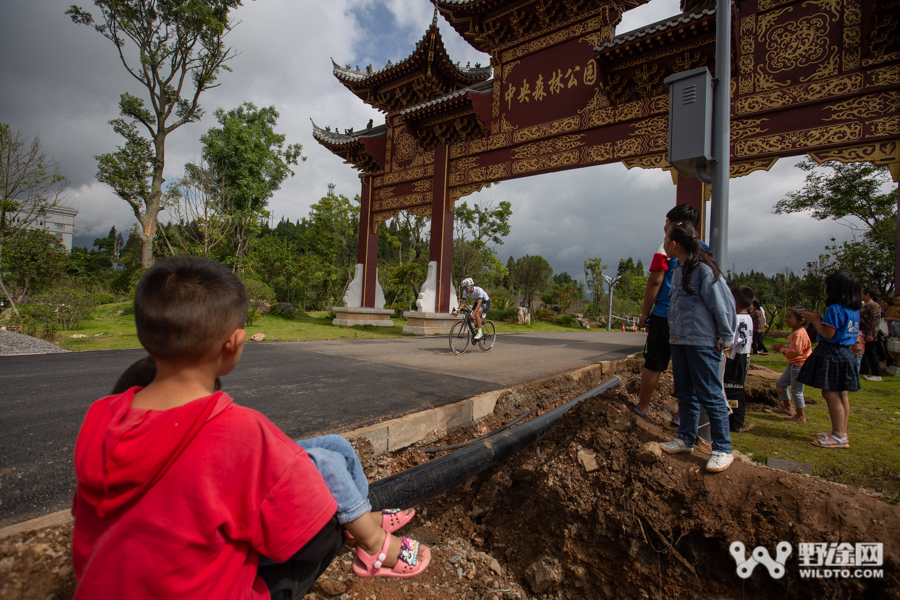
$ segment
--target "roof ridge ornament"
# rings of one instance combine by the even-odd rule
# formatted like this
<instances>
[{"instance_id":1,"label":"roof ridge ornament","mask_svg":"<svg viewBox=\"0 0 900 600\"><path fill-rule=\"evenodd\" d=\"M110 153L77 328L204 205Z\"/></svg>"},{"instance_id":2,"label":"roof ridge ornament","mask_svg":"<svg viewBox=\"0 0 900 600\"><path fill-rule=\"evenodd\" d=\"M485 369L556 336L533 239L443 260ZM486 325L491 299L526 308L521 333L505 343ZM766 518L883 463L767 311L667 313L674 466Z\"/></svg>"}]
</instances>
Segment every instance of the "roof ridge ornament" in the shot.
<instances>
[{"instance_id":1,"label":"roof ridge ornament","mask_svg":"<svg viewBox=\"0 0 900 600\"><path fill-rule=\"evenodd\" d=\"M439 13L437 4L437 0L433 0L434 7L434 11L433 18L431 26L433 28L437 28L438 24L438 17Z\"/></svg>"}]
</instances>

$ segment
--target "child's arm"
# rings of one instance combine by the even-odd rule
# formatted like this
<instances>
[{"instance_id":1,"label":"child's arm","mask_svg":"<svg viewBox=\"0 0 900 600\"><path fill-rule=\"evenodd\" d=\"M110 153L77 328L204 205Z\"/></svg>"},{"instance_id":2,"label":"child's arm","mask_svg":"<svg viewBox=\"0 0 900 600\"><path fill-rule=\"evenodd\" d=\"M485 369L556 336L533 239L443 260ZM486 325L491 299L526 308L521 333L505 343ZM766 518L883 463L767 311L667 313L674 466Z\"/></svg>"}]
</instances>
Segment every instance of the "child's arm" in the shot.
<instances>
[{"instance_id":1,"label":"child's arm","mask_svg":"<svg viewBox=\"0 0 900 600\"><path fill-rule=\"evenodd\" d=\"M734 300L723 275L716 282L712 282L712 271L704 268L702 276L708 278L709 284L700 286L704 302L715 320L717 331L717 342L716 346L718 350L725 350L733 345L737 318Z\"/></svg>"},{"instance_id":2,"label":"child's arm","mask_svg":"<svg viewBox=\"0 0 900 600\"><path fill-rule=\"evenodd\" d=\"M832 326L822 323L822 317L818 311L802 311L801 316L808 322L813 323L817 331L824 339L829 340L833 339L836 334L837 330Z\"/></svg>"}]
</instances>

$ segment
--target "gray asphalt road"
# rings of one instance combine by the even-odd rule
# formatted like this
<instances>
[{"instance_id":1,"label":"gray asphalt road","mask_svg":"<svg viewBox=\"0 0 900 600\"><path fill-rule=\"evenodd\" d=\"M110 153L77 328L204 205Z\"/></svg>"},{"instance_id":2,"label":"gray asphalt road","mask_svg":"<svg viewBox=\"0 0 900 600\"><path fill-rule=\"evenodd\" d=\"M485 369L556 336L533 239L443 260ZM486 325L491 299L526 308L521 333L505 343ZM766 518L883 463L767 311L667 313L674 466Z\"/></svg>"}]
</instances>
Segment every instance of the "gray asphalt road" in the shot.
<instances>
[{"instance_id":1,"label":"gray asphalt road","mask_svg":"<svg viewBox=\"0 0 900 600\"><path fill-rule=\"evenodd\" d=\"M238 367L222 384L238 403L259 410L295 439L356 428L457 401L492 390L534 380L604 360L620 358L640 350L645 336L631 333L572 332L500 335L494 350L486 354L475 348L460 356L452 355L445 337L374 340L341 340L247 345ZM145 354L142 349L0 357L0 527L69 507L75 482L72 464L75 439L86 410L94 400L107 394L122 370Z\"/></svg>"}]
</instances>

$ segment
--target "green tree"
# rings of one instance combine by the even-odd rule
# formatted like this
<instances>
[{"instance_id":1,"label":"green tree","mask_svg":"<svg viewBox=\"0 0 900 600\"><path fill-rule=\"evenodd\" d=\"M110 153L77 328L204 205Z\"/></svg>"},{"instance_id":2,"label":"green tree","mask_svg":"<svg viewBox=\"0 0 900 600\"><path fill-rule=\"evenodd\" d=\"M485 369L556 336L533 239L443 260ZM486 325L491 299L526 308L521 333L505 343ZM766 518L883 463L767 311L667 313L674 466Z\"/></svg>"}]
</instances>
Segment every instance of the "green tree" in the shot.
<instances>
[{"instance_id":1,"label":"green tree","mask_svg":"<svg viewBox=\"0 0 900 600\"><path fill-rule=\"evenodd\" d=\"M512 282L522 293L529 308L533 312L534 299L547 285L553 273L553 269L543 257L526 255L516 261L516 266L511 275Z\"/></svg>"},{"instance_id":2,"label":"green tree","mask_svg":"<svg viewBox=\"0 0 900 600\"><path fill-rule=\"evenodd\" d=\"M248 265L252 272L266 282L274 291L276 299L282 299L287 302L292 302L292 293L295 280L300 274L299 254L293 244L277 236L269 234L253 242L248 259Z\"/></svg>"},{"instance_id":3,"label":"green tree","mask_svg":"<svg viewBox=\"0 0 900 600\"><path fill-rule=\"evenodd\" d=\"M456 237L462 240L470 239L477 247L491 243L502 246L504 237L510 234L509 220L512 214L511 202L502 201L495 207L493 202L481 201L471 207L465 202L455 208L454 215L455 219Z\"/></svg>"},{"instance_id":4,"label":"green tree","mask_svg":"<svg viewBox=\"0 0 900 600\"><path fill-rule=\"evenodd\" d=\"M603 294L603 271L609 267L602 263L601 257L587 259L584 263L585 282L588 290L591 294L592 303L598 301Z\"/></svg>"},{"instance_id":5,"label":"green tree","mask_svg":"<svg viewBox=\"0 0 900 600\"><path fill-rule=\"evenodd\" d=\"M854 239L838 245L834 239L831 246L826 246L838 268L866 275L867 283L886 295L894 289L894 269L897 250L897 199L895 191L881 192L883 188L891 179L888 167L864 163L842 163L831 161L819 165L806 158L796 166L807 173L804 189L792 192L774 206L775 215L807 211L817 220L833 219L851 229Z\"/></svg>"},{"instance_id":6,"label":"green tree","mask_svg":"<svg viewBox=\"0 0 900 600\"><path fill-rule=\"evenodd\" d=\"M35 293L52 284L70 268L71 262L67 253L61 242L53 235L40 230L31 230L15 238L6 245L0 266L0 270L6 274L8 283L17 291L17 304L31 294Z\"/></svg>"},{"instance_id":7,"label":"green tree","mask_svg":"<svg viewBox=\"0 0 900 600\"><path fill-rule=\"evenodd\" d=\"M202 160L197 162L190 162L185 165L185 174L175 182L171 200L167 210L178 225L177 242L187 254L211 257L213 253L234 231L232 202L225 185L224 178Z\"/></svg>"},{"instance_id":8,"label":"green tree","mask_svg":"<svg viewBox=\"0 0 900 600\"><path fill-rule=\"evenodd\" d=\"M228 14L241 4L241 0L93 0L100 13L97 22L93 14L73 4L66 12L75 24L89 25L114 44L122 63L130 75L144 87L149 98L149 109L142 98L125 93L120 96L119 107L122 118L113 122L114 129L126 138L126 143L106 161L108 184L131 205L141 225L142 265L147 268L154 263L153 242L157 227L157 216L163 205L163 175L165 163L165 145L168 135L184 124L199 120L204 113L198 101L203 92L218 85L217 79L222 69L229 70L225 63L236 55L231 48L225 46L224 39L234 25ZM142 124L150 140L139 137L135 123ZM144 161L152 144L152 160Z\"/></svg>"},{"instance_id":9,"label":"green tree","mask_svg":"<svg viewBox=\"0 0 900 600\"><path fill-rule=\"evenodd\" d=\"M269 200L287 177L295 175L289 165L296 165L301 157L302 146L298 144L285 144L285 136L274 131L279 114L273 106L258 109L253 103L245 102L240 106L227 112L221 109L215 110L215 116L221 127L210 128L201 138L204 158L212 169L221 176L223 186L228 193L236 243L235 256L239 264L246 255L250 238L261 217L268 217L267 205Z\"/></svg>"},{"instance_id":10,"label":"green tree","mask_svg":"<svg viewBox=\"0 0 900 600\"><path fill-rule=\"evenodd\" d=\"M333 296L335 300L340 300L343 296L357 261L357 254L359 223L359 197L352 201L342 195L324 197L310 208L310 217L304 220L309 251L315 254L319 259L318 263L324 271L324 277L317 277L312 280L321 281L324 288L320 297L320 302L327 303Z\"/></svg>"},{"instance_id":11,"label":"green tree","mask_svg":"<svg viewBox=\"0 0 900 600\"><path fill-rule=\"evenodd\" d=\"M42 150L39 137L33 137L30 142L22 132L13 132L8 124L0 122L0 261L3 260L4 246L31 228L34 223L45 216L47 209L60 203L64 198L67 182L54 158ZM15 302L0 276L0 290L18 317L19 313Z\"/></svg>"}]
</instances>

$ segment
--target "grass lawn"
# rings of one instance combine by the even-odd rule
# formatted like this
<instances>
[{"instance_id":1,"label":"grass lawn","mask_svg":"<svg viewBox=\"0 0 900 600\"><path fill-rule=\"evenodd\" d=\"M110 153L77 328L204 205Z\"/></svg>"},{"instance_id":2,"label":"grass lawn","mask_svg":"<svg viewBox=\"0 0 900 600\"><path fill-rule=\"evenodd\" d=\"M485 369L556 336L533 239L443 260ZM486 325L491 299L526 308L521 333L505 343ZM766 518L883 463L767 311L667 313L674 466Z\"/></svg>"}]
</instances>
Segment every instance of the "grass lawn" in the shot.
<instances>
[{"instance_id":1,"label":"grass lawn","mask_svg":"<svg viewBox=\"0 0 900 600\"><path fill-rule=\"evenodd\" d=\"M263 332L267 337L267 341L297 341L339 339L376 339L406 337L401 332L407 321L402 318L393 318L394 327L356 326L350 328L333 326L327 312L300 312L292 316L263 315L247 328L248 335ZM59 346L65 349L79 351L139 348L140 344L137 338L133 314L115 314L129 307L131 303L114 303L98 307L91 316L80 322L78 329L59 333ZM520 326L502 322L495 322L498 333L546 332L588 332L584 329L563 326L559 324L540 321L530 325ZM87 337L73 339L72 335L83 335Z\"/></svg>"},{"instance_id":2,"label":"grass lawn","mask_svg":"<svg viewBox=\"0 0 900 600\"><path fill-rule=\"evenodd\" d=\"M819 390L808 386L805 390L807 424L790 421L776 413L768 412L747 411L746 421L757 425L748 433L732 433L732 440L735 448L744 453L751 454L753 459L764 464L769 456L810 463L815 474L837 482L866 487L882 494L892 503L900 502L900 447L897 443L898 426L900 422L900 378L883 374L884 382L870 382L861 378L861 390L850 394L849 449L826 449L813 447L811 433L831 430L827 406ZM751 355L751 364L764 366L781 373L787 364L782 355L774 352L768 356ZM766 338L767 347L776 342L784 344L785 340ZM817 404L809 405L810 398Z\"/></svg>"}]
</instances>

